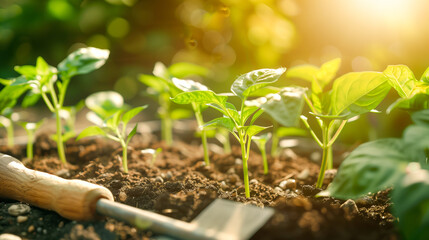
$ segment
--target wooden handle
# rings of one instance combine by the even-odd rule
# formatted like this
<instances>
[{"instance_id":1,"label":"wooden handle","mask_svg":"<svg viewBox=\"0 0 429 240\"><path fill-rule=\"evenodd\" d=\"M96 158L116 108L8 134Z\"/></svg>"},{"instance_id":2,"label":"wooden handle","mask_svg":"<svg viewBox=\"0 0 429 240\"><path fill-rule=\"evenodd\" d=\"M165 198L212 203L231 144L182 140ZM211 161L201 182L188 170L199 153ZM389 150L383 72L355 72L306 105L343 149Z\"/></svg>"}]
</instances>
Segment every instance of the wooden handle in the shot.
<instances>
[{"instance_id":1,"label":"wooden handle","mask_svg":"<svg viewBox=\"0 0 429 240\"><path fill-rule=\"evenodd\" d=\"M32 205L42 208L55 211L63 217L73 220L90 220L95 219L99 216L96 213L96 203L101 197L113 201L112 193L106 188L101 186L80 180L68 180L46 173L29 169L24 166L21 162L10 156L0 153L0 197L26 202Z\"/></svg>"}]
</instances>

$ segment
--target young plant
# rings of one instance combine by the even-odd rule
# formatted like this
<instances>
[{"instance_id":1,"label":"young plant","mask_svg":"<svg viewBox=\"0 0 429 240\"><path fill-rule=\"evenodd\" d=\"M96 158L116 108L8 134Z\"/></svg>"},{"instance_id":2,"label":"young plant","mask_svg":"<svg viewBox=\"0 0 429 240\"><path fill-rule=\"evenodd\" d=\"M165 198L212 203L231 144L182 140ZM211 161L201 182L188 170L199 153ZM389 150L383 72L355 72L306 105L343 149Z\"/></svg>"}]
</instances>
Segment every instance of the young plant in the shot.
<instances>
[{"instance_id":1,"label":"young plant","mask_svg":"<svg viewBox=\"0 0 429 240\"><path fill-rule=\"evenodd\" d=\"M336 79L333 83L332 89L327 89L327 87L335 77L340 65L340 59L335 59L323 64L320 68L310 65L302 65L289 69L287 77L292 78L301 78L311 82L311 92L305 96L306 102L310 109L309 115L315 117L318 125L321 130L321 136L316 136L315 127L310 125L305 115L301 117L302 121L307 128L314 139L323 150L321 166L316 186L317 188L321 188L323 184L324 174L326 169L332 168L332 146L335 141L348 121L364 113L372 111L385 97L391 88L385 75L379 72L356 72L348 73Z\"/></svg>"},{"instance_id":2,"label":"young plant","mask_svg":"<svg viewBox=\"0 0 429 240\"><path fill-rule=\"evenodd\" d=\"M39 129L42 124L44 120L43 118L42 120L41 120L37 122L27 122L21 121L17 123L26 130L27 136L27 145L26 149L27 159L32 160L33 158L33 146L35 138L35 132Z\"/></svg>"},{"instance_id":3,"label":"young plant","mask_svg":"<svg viewBox=\"0 0 429 240\"><path fill-rule=\"evenodd\" d=\"M208 148L207 140L206 131L203 127L205 123L204 122L202 114L203 110L207 108L208 107L204 104L199 103L195 102L191 103L197 122L200 136L201 136L202 146L203 144L204 160L206 166L209 166L210 164ZM184 80L176 78L173 78L172 81L175 86L179 89L185 92L192 91L207 91L208 87L200 83L196 82L192 80Z\"/></svg>"},{"instance_id":4,"label":"young plant","mask_svg":"<svg viewBox=\"0 0 429 240\"><path fill-rule=\"evenodd\" d=\"M7 141L7 145L10 147L13 147L14 145L14 126L13 124L17 119L16 115L11 108L8 107L3 110L2 115L0 115L0 126L4 127L6 130Z\"/></svg>"},{"instance_id":5,"label":"young plant","mask_svg":"<svg viewBox=\"0 0 429 240\"><path fill-rule=\"evenodd\" d=\"M162 148L153 149L149 148L148 149L144 149L140 151L144 154L149 154L151 155L151 159L150 166L153 166L160 153L162 152Z\"/></svg>"},{"instance_id":6,"label":"young plant","mask_svg":"<svg viewBox=\"0 0 429 240\"><path fill-rule=\"evenodd\" d=\"M65 165L66 160L62 130L63 131L60 113L63 109L63 106L68 86L73 76L89 73L103 66L109 55L109 51L93 48L81 48L71 54L65 59L58 64L57 68L48 65L42 57L39 57L35 66L28 65L15 67L15 71L21 74L21 78L25 79L29 85L33 88L28 97L30 103L34 103L41 96L50 111L55 114L56 122L56 139L59 158Z\"/></svg>"},{"instance_id":7,"label":"young plant","mask_svg":"<svg viewBox=\"0 0 429 240\"><path fill-rule=\"evenodd\" d=\"M253 92L270 84L278 80L279 78L286 70L284 67L277 69L264 69L256 70L240 76L234 81L231 87L232 93L240 98L241 102L239 110L232 104L227 101L229 96L225 95L217 94L210 90L199 90L180 93L171 100L180 104L189 104L194 102L200 104L205 104L219 111L223 116L212 120L206 123L204 127L213 126L222 127L226 129L237 139L240 144L242 152L242 156L245 191L245 197L250 197L248 170L247 162L249 158L251 141L252 137L269 127L255 125L254 123L263 112L258 106L247 106L245 103L247 99Z\"/></svg>"},{"instance_id":8,"label":"young plant","mask_svg":"<svg viewBox=\"0 0 429 240\"><path fill-rule=\"evenodd\" d=\"M137 133L137 123L131 131L127 132L127 126L130 121L134 117L148 106L140 106L127 111L125 109L122 96L118 93L111 91L107 91L105 92L100 92L90 95L85 101L86 106L91 110L86 117L95 124L86 128L78 135L77 140L86 137L100 135L120 143L122 148L122 165L124 173L128 173L127 160L127 151L129 143L134 135Z\"/></svg>"},{"instance_id":9,"label":"young plant","mask_svg":"<svg viewBox=\"0 0 429 240\"><path fill-rule=\"evenodd\" d=\"M381 139L365 143L356 148L342 163L335 178L325 191L318 194L320 196L330 196L342 199L358 199L371 193L375 193L386 188L393 187L391 193L391 198L394 216L400 218L396 223L404 239L411 240L421 240L426 239L429 234L429 166L428 162L429 152L429 108L412 114L412 118L415 124L408 126L404 132L402 138L393 138Z\"/></svg>"},{"instance_id":10,"label":"young plant","mask_svg":"<svg viewBox=\"0 0 429 240\"><path fill-rule=\"evenodd\" d=\"M253 136L252 139L260 150L261 154L263 160L264 174L267 175L269 171L268 168L268 164L266 150L266 145L267 141L271 138L271 133L265 133L258 136Z\"/></svg>"},{"instance_id":11,"label":"young plant","mask_svg":"<svg viewBox=\"0 0 429 240\"><path fill-rule=\"evenodd\" d=\"M149 87L147 93L155 97L159 103L158 114L161 120L161 132L162 140L164 140L167 145L171 146L173 141L172 131L173 127L173 120L190 117L192 113L184 109L172 109L170 98L181 92L172 82L172 77L183 78L192 75L207 75L207 69L190 63L176 63L167 68L162 62L156 62L153 72L153 75L142 74L138 80Z\"/></svg>"}]
</instances>

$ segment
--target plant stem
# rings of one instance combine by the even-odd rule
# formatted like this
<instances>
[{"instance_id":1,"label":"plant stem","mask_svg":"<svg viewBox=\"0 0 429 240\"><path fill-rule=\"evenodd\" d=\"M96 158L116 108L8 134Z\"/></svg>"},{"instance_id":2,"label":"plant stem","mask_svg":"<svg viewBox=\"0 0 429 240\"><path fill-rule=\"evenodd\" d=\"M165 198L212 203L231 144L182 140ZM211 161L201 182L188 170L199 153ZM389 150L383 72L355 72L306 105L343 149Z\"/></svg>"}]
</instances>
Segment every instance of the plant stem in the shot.
<instances>
[{"instance_id":1,"label":"plant stem","mask_svg":"<svg viewBox=\"0 0 429 240\"><path fill-rule=\"evenodd\" d=\"M161 130L162 138L168 146L171 146L172 144L172 121L170 118L166 117L164 117L161 121L162 128Z\"/></svg>"},{"instance_id":2,"label":"plant stem","mask_svg":"<svg viewBox=\"0 0 429 240\"><path fill-rule=\"evenodd\" d=\"M27 158L31 160L33 159L33 148L34 138L34 134L32 130L27 130L28 139L27 142L27 148L26 150L27 154Z\"/></svg>"},{"instance_id":3,"label":"plant stem","mask_svg":"<svg viewBox=\"0 0 429 240\"><path fill-rule=\"evenodd\" d=\"M269 171L268 169L268 165L266 152L266 148L265 143L263 144L261 144L260 149L263 160L264 172L265 175L267 175Z\"/></svg>"},{"instance_id":4,"label":"plant stem","mask_svg":"<svg viewBox=\"0 0 429 240\"><path fill-rule=\"evenodd\" d=\"M122 141L121 140L122 150L122 166L123 164L124 173L128 173L127 160L127 145Z\"/></svg>"},{"instance_id":5,"label":"plant stem","mask_svg":"<svg viewBox=\"0 0 429 240\"><path fill-rule=\"evenodd\" d=\"M56 125L57 143L57 147L58 153L60 160L63 164L66 164L65 149L64 144L62 138L62 127L60 115L59 111L60 111L59 107L57 106L55 109Z\"/></svg>"},{"instance_id":6,"label":"plant stem","mask_svg":"<svg viewBox=\"0 0 429 240\"><path fill-rule=\"evenodd\" d=\"M201 139L203 147L204 155L204 161L206 165L207 166L211 165L210 164L208 148L207 141L206 131L204 129L200 131L201 135ZM203 117L201 111L201 107L197 106L197 104L193 103L192 106L195 113L195 115L199 129L204 125Z\"/></svg>"},{"instance_id":7,"label":"plant stem","mask_svg":"<svg viewBox=\"0 0 429 240\"><path fill-rule=\"evenodd\" d=\"M322 148L323 153L322 156L322 160L319 174L318 179L316 184L316 188L321 188L323 184L324 176L327 165L328 160L328 156L329 144L328 146L329 140L329 131L328 124L323 123L322 126L322 133L323 137Z\"/></svg>"},{"instance_id":8,"label":"plant stem","mask_svg":"<svg viewBox=\"0 0 429 240\"><path fill-rule=\"evenodd\" d=\"M329 145L327 148L327 162L326 169L333 169L333 150L332 145Z\"/></svg>"},{"instance_id":9,"label":"plant stem","mask_svg":"<svg viewBox=\"0 0 429 240\"><path fill-rule=\"evenodd\" d=\"M278 156L278 150L279 138L275 131L273 131L273 134L271 140L272 138L271 152L271 156L275 157Z\"/></svg>"},{"instance_id":10,"label":"plant stem","mask_svg":"<svg viewBox=\"0 0 429 240\"><path fill-rule=\"evenodd\" d=\"M248 167L247 163L248 157L246 151L246 145L244 140L241 136L240 140L241 139L240 143L242 152L243 170L243 176L245 188L245 194L246 198L249 198L250 196L249 182L248 171Z\"/></svg>"}]
</instances>

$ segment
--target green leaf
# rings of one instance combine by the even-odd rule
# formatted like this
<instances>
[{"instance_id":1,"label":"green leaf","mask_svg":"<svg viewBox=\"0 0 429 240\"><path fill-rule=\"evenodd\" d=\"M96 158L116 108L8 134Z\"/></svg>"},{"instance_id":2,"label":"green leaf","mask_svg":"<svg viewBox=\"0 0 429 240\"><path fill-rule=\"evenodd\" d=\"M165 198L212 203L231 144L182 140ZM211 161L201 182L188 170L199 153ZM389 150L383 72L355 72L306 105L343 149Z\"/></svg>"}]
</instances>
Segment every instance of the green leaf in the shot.
<instances>
[{"instance_id":1,"label":"green leaf","mask_svg":"<svg viewBox=\"0 0 429 240\"><path fill-rule=\"evenodd\" d=\"M90 126L86 128L77 136L76 141L80 140L82 138L86 137L99 135L104 136L106 136L106 134L104 130L97 126Z\"/></svg>"},{"instance_id":2,"label":"green leaf","mask_svg":"<svg viewBox=\"0 0 429 240\"><path fill-rule=\"evenodd\" d=\"M128 122L143 110L148 107L147 106L147 105L143 106L136 107L124 113L122 117L122 121L125 126L129 123Z\"/></svg>"},{"instance_id":3,"label":"green leaf","mask_svg":"<svg viewBox=\"0 0 429 240\"><path fill-rule=\"evenodd\" d=\"M429 128L428 126L418 125L411 125L406 128L403 134L403 140L411 146L415 153L421 152L421 158L419 158L423 161L427 161L424 155L424 151L425 149L429 149Z\"/></svg>"},{"instance_id":4,"label":"green leaf","mask_svg":"<svg viewBox=\"0 0 429 240\"><path fill-rule=\"evenodd\" d=\"M141 82L147 86L153 89L157 92L164 92L168 91L168 84L161 78L155 76L142 74L141 76L140 74L139 81Z\"/></svg>"},{"instance_id":5,"label":"green leaf","mask_svg":"<svg viewBox=\"0 0 429 240\"><path fill-rule=\"evenodd\" d=\"M421 81L425 83L429 83L429 66L422 75L421 77Z\"/></svg>"},{"instance_id":6,"label":"green leaf","mask_svg":"<svg viewBox=\"0 0 429 240\"><path fill-rule=\"evenodd\" d=\"M276 132L275 134L280 138L282 137L293 136L307 136L307 131L303 129L299 128L289 127L279 127Z\"/></svg>"},{"instance_id":7,"label":"green leaf","mask_svg":"<svg viewBox=\"0 0 429 240\"><path fill-rule=\"evenodd\" d=\"M304 103L304 96L306 89L299 87L285 87L277 94L270 94L265 97L250 101L246 101L246 105L250 105L260 107L278 122L285 126L292 127L297 125Z\"/></svg>"},{"instance_id":8,"label":"green leaf","mask_svg":"<svg viewBox=\"0 0 429 240\"><path fill-rule=\"evenodd\" d=\"M170 75L166 66L161 62L156 62L153 71L153 75L160 78L165 79L171 79L171 75Z\"/></svg>"},{"instance_id":9,"label":"green leaf","mask_svg":"<svg viewBox=\"0 0 429 240\"><path fill-rule=\"evenodd\" d=\"M4 109L8 108L9 107L13 107L16 103L19 97L31 88L26 78L21 76L12 81L12 83L4 87L0 92L0 113L2 113Z\"/></svg>"},{"instance_id":10,"label":"green leaf","mask_svg":"<svg viewBox=\"0 0 429 240\"><path fill-rule=\"evenodd\" d=\"M426 109L419 111L412 114L411 117L414 123L421 126L429 127L429 109Z\"/></svg>"},{"instance_id":11,"label":"green leaf","mask_svg":"<svg viewBox=\"0 0 429 240\"><path fill-rule=\"evenodd\" d=\"M36 79L37 73L36 67L29 65L25 65L23 66L16 66L15 65L14 70L22 75L29 80L33 80Z\"/></svg>"},{"instance_id":12,"label":"green leaf","mask_svg":"<svg viewBox=\"0 0 429 240\"><path fill-rule=\"evenodd\" d=\"M115 112L111 117L106 120L106 123L107 127L113 130L116 130L119 126L121 118L121 116L123 112L124 111L120 110L116 112Z\"/></svg>"},{"instance_id":13,"label":"green leaf","mask_svg":"<svg viewBox=\"0 0 429 240\"><path fill-rule=\"evenodd\" d=\"M280 77L286 70L286 68L279 68L277 69L265 69L255 70L240 76L235 80L231 87L231 91L236 95L243 99L247 98L249 96L254 92L259 89L264 87L271 83L276 82Z\"/></svg>"},{"instance_id":14,"label":"green leaf","mask_svg":"<svg viewBox=\"0 0 429 240\"><path fill-rule=\"evenodd\" d=\"M21 104L24 108L35 105L39 100L41 98L41 94L40 93L36 93L33 91L29 91L24 98Z\"/></svg>"},{"instance_id":15,"label":"green leaf","mask_svg":"<svg viewBox=\"0 0 429 240\"><path fill-rule=\"evenodd\" d=\"M180 62L173 64L167 69L170 74L170 75L178 78L182 78L187 77L192 75L207 76L209 72L210 71L206 68L195 64L184 62Z\"/></svg>"},{"instance_id":16,"label":"green leaf","mask_svg":"<svg viewBox=\"0 0 429 240\"><path fill-rule=\"evenodd\" d=\"M191 117L193 114L193 112L187 109L179 108L172 110L170 114L170 117L175 120L181 119L185 119Z\"/></svg>"},{"instance_id":17,"label":"green leaf","mask_svg":"<svg viewBox=\"0 0 429 240\"><path fill-rule=\"evenodd\" d=\"M93 71L99 68L104 65L110 54L109 50L98 49L91 47L86 48L81 48L72 53L66 57L63 61L58 64L58 69L63 77L70 78L76 75L85 74Z\"/></svg>"},{"instance_id":18,"label":"green leaf","mask_svg":"<svg viewBox=\"0 0 429 240\"><path fill-rule=\"evenodd\" d=\"M286 73L286 78L297 78L302 79L307 81L312 82L315 80L315 76L316 74L319 70L319 68L313 65L305 64L301 65L300 65L289 68L287 72Z\"/></svg>"},{"instance_id":19,"label":"green leaf","mask_svg":"<svg viewBox=\"0 0 429 240\"><path fill-rule=\"evenodd\" d=\"M229 118L225 117L221 117L212 120L203 125L203 128L210 127L221 127L226 129L231 132L235 132L234 131L235 126L233 121Z\"/></svg>"},{"instance_id":20,"label":"green leaf","mask_svg":"<svg viewBox=\"0 0 429 240\"><path fill-rule=\"evenodd\" d=\"M413 73L407 66L403 65L391 65L386 68L383 73L387 77L390 84L398 93L402 98L409 98L414 88L416 81L415 77Z\"/></svg>"},{"instance_id":21,"label":"green leaf","mask_svg":"<svg viewBox=\"0 0 429 240\"><path fill-rule=\"evenodd\" d=\"M99 115L104 120L119 110L124 108L124 102L123 98L119 93L112 91L101 91L103 92L99 92L92 94L85 99L85 105L91 110Z\"/></svg>"},{"instance_id":22,"label":"green leaf","mask_svg":"<svg viewBox=\"0 0 429 240\"><path fill-rule=\"evenodd\" d=\"M394 216L399 217L398 225L400 230L406 239L419 240L425 240L429 234L429 176L428 171L419 169L413 171L406 175L400 183L396 185L392 193L393 211Z\"/></svg>"},{"instance_id":23,"label":"green leaf","mask_svg":"<svg viewBox=\"0 0 429 240\"><path fill-rule=\"evenodd\" d=\"M316 72L315 77L315 81L313 81L312 88L313 91L317 91L314 93L319 93L323 92L324 87L332 81L336 75L341 64L341 60L340 58L336 58L325 63L321 66L320 70Z\"/></svg>"},{"instance_id":24,"label":"green leaf","mask_svg":"<svg viewBox=\"0 0 429 240\"><path fill-rule=\"evenodd\" d=\"M214 103L223 106L226 102L228 97L224 96L217 95L217 94L210 90L206 90L208 91L199 91L183 92L178 94L173 98L171 100L176 103L181 104L190 104L194 102L196 103L205 104Z\"/></svg>"},{"instance_id":25,"label":"green leaf","mask_svg":"<svg viewBox=\"0 0 429 240\"><path fill-rule=\"evenodd\" d=\"M0 84L6 86L11 84L13 80L14 79L4 79L0 78Z\"/></svg>"},{"instance_id":26,"label":"green leaf","mask_svg":"<svg viewBox=\"0 0 429 240\"><path fill-rule=\"evenodd\" d=\"M241 121L242 125L246 125L245 124L247 120L247 119L259 110L259 107L255 106L245 106L243 110L240 115L241 115ZM252 125L251 123L250 125Z\"/></svg>"},{"instance_id":27,"label":"green leaf","mask_svg":"<svg viewBox=\"0 0 429 240\"><path fill-rule=\"evenodd\" d=\"M270 126L268 127L260 126L256 125L252 125L250 126L246 126L239 128L241 129L239 130L244 129L247 135L251 138L262 131L266 129L270 128Z\"/></svg>"},{"instance_id":28,"label":"green leaf","mask_svg":"<svg viewBox=\"0 0 429 240\"><path fill-rule=\"evenodd\" d=\"M42 57L38 57L37 59L36 66L36 71L37 75L42 76L49 75L50 73L50 68L48 64L46 62Z\"/></svg>"},{"instance_id":29,"label":"green leaf","mask_svg":"<svg viewBox=\"0 0 429 240\"><path fill-rule=\"evenodd\" d=\"M191 80L186 80L175 78L173 78L172 81L174 85L178 88L183 91L190 91L203 90L201 91L210 90L206 86L198 82Z\"/></svg>"},{"instance_id":30,"label":"green leaf","mask_svg":"<svg viewBox=\"0 0 429 240\"><path fill-rule=\"evenodd\" d=\"M408 157L404 152L404 145L402 139L383 139L366 143L361 145L352 152L341 164L337 174L333 181L326 190L318 194L320 196L331 196L342 199L357 199L371 192L373 193L395 185L402 179L405 174L405 169L408 163Z\"/></svg>"},{"instance_id":31,"label":"green leaf","mask_svg":"<svg viewBox=\"0 0 429 240\"><path fill-rule=\"evenodd\" d=\"M385 98L390 89L390 85L388 84L387 79L382 73L376 72L353 72L344 75L335 80L332 91L331 100L331 114L334 116L345 116L347 119L370 111L377 107L381 101Z\"/></svg>"},{"instance_id":32,"label":"green leaf","mask_svg":"<svg viewBox=\"0 0 429 240\"><path fill-rule=\"evenodd\" d=\"M126 145L128 145L132 138L137 132L138 124L136 124L132 130L128 135L126 141Z\"/></svg>"}]
</instances>

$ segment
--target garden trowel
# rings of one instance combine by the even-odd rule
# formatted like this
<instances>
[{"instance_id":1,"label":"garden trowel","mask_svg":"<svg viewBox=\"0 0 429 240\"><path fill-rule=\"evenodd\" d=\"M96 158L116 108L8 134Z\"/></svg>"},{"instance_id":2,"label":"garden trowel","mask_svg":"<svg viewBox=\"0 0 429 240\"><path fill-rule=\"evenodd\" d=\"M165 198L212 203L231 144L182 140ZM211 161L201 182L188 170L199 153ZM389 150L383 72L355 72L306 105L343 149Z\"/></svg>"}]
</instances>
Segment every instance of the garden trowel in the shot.
<instances>
[{"instance_id":1,"label":"garden trowel","mask_svg":"<svg viewBox=\"0 0 429 240\"><path fill-rule=\"evenodd\" d=\"M155 213L114 202L112 193L107 188L81 180L68 180L46 173L26 168L21 162L11 156L0 153L0 198L6 198L18 200L42 208L55 211L65 218L73 220L93 220L105 215L131 224L140 229L147 229L159 233L182 239L249 239L272 215L275 211L270 208L261 208L251 205L247 205L227 200L217 199L205 209L190 223L171 218Z\"/></svg>"}]
</instances>

